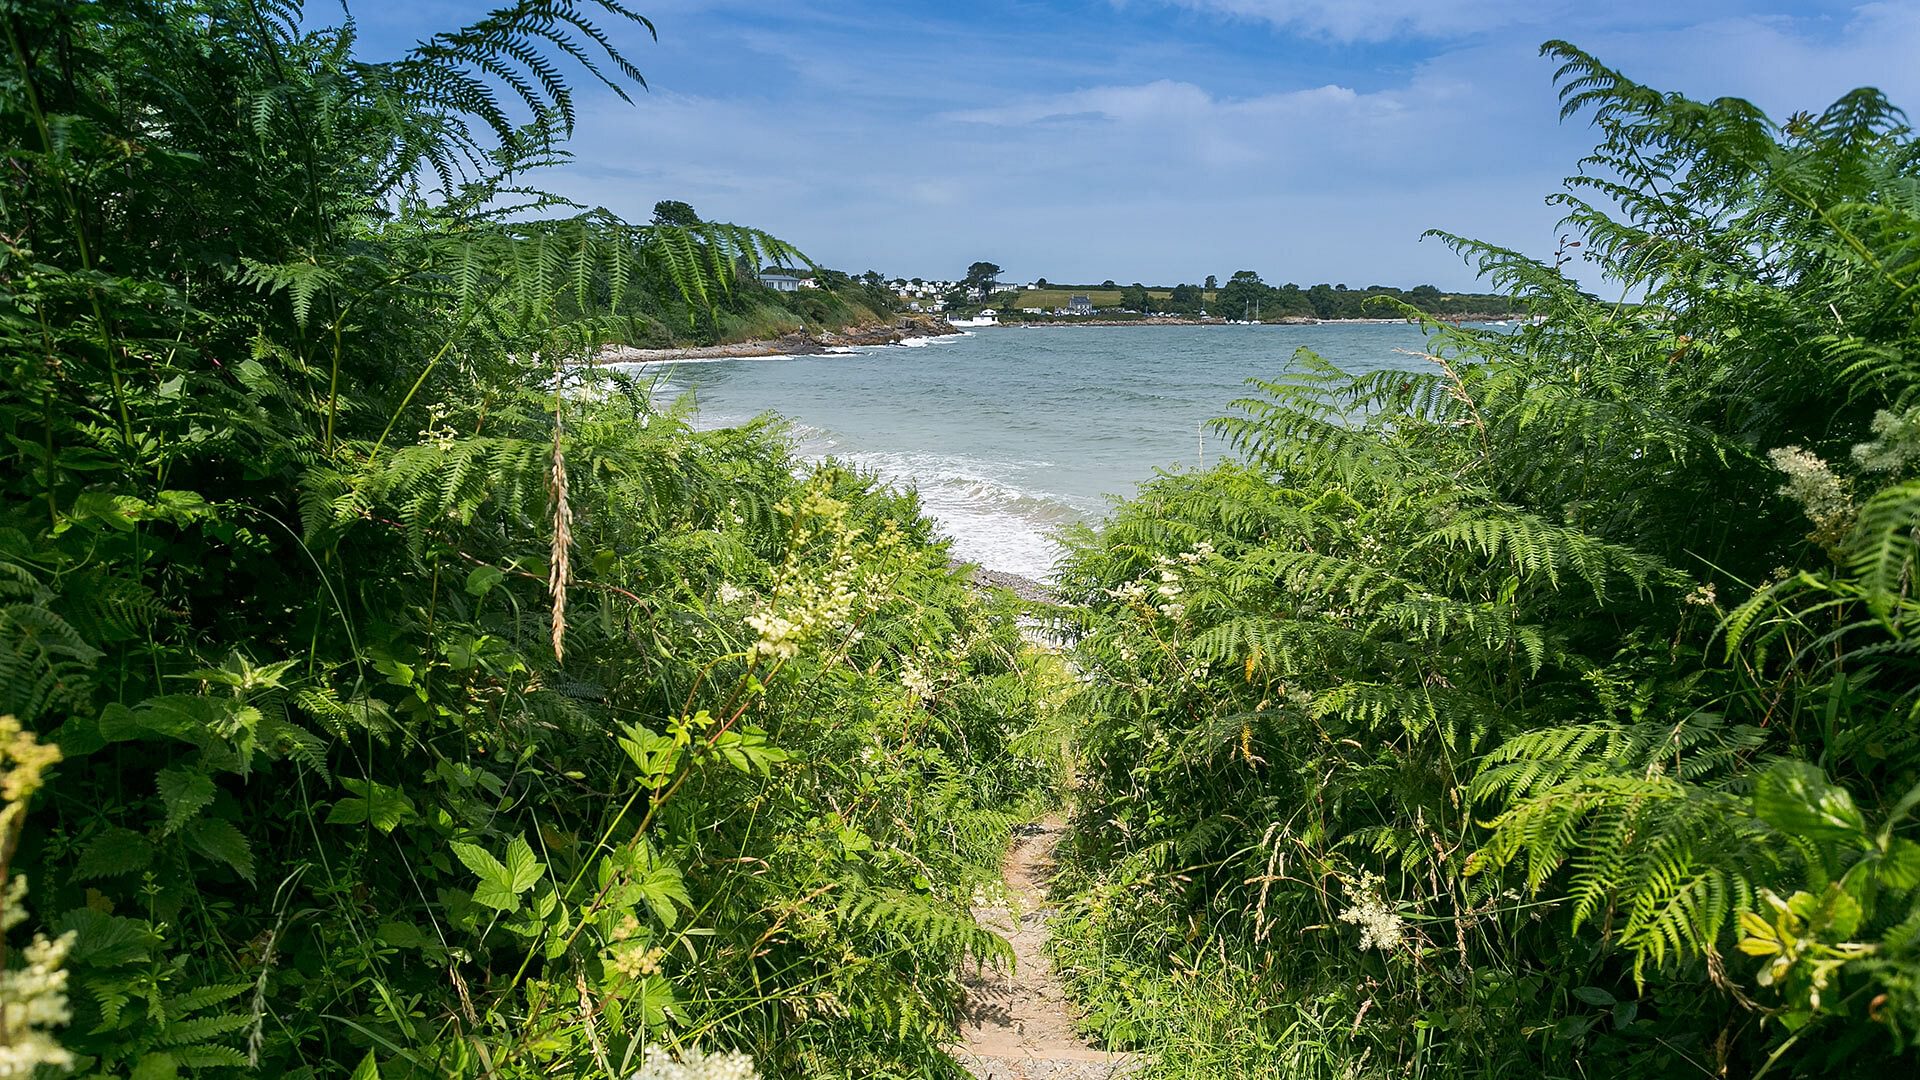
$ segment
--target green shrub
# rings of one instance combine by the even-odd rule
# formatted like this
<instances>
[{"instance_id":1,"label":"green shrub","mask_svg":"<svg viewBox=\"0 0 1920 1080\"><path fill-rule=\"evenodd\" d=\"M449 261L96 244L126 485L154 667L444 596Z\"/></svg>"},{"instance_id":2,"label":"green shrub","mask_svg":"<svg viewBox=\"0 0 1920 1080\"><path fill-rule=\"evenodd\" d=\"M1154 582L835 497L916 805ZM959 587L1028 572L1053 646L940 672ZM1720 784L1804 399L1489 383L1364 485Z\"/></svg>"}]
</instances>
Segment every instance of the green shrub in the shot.
<instances>
[{"instance_id":1,"label":"green shrub","mask_svg":"<svg viewBox=\"0 0 1920 1080\"><path fill-rule=\"evenodd\" d=\"M799 471L775 425L703 433L581 361L638 307L667 313L723 295L733 265L793 255L778 240L739 226L627 226L601 213L531 220L513 193L568 129L572 100L555 72L524 59L558 42L580 61L633 75L571 0L525 3L379 65L353 59L351 30L306 31L296 7L206 0L25 8L5 21L12 55L0 104L13 169L0 253L0 708L62 750L12 867L32 871L36 911L71 940L72 1022L60 1034L84 1075L461 1076L630 1075L651 1055L740 1050L768 1077L942 1073L961 960L1005 951L967 912L1014 814L1025 812L1053 767L1014 744L1037 697L1010 614L972 592L912 499L835 464ZM533 127L514 128L496 86L536 110Z\"/></svg>"},{"instance_id":2,"label":"green shrub","mask_svg":"<svg viewBox=\"0 0 1920 1080\"><path fill-rule=\"evenodd\" d=\"M1432 371L1351 377L1309 355L1218 423L1244 460L1155 481L1077 544L1064 577L1088 688L1081 705L1087 778L1062 955L1108 1031L1162 1050L1166 1075L1640 1075L1858 1072L1912 1058L1920 864L1910 813L1920 796L1920 669L1910 645L1919 496L1911 419L1920 394L1920 150L1898 112L1871 90L1778 126L1741 101L1699 103L1645 89L1556 42L1567 113L1591 116L1604 142L1560 199L1597 270L1638 304L1603 303L1555 267L1489 246L1443 236L1545 320L1510 334L1431 326Z\"/></svg>"}]
</instances>

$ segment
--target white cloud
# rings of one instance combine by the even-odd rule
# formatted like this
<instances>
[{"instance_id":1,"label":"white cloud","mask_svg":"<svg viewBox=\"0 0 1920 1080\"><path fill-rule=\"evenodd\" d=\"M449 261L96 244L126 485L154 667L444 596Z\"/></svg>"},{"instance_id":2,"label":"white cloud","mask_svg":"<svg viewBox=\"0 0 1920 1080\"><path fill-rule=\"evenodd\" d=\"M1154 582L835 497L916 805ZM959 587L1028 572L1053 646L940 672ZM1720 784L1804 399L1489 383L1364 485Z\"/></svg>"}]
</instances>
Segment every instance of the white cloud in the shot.
<instances>
[{"instance_id":1,"label":"white cloud","mask_svg":"<svg viewBox=\"0 0 1920 1080\"><path fill-rule=\"evenodd\" d=\"M1521 0L1431 0L1414 4L1401 0L1169 0L1179 6L1266 22L1278 27L1343 42L1372 42L1407 36L1447 39L1468 37L1511 24L1538 20L1544 7L1559 6Z\"/></svg>"},{"instance_id":2,"label":"white cloud","mask_svg":"<svg viewBox=\"0 0 1920 1080\"><path fill-rule=\"evenodd\" d=\"M1350 88L1333 85L1237 100L1220 100L1192 83L1159 80L1141 85L1097 87L1017 102L997 107L949 112L942 119L954 122L1008 126L1094 117L1118 123L1216 123L1261 116L1301 116L1332 111L1350 116L1358 111L1396 112L1401 107L1392 94L1359 95Z\"/></svg>"},{"instance_id":3,"label":"white cloud","mask_svg":"<svg viewBox=\"0 0 1920 1080\"><path fill-rule=\"evenodd\" d=\"M1074 33L1037 42L1033 30L963 42L918 31L824 53L823 68L804 68L810 49L791 42L790 56L756 50L726 77L681 80L702 93L653 92L631 108L600 100L584 110L575 166L548 179L573 196L643 220L656 198L684 198L706 215L766 227L831 266L915 275L957 274L973 259L993 259L1015 276L1172 281L1254 267L1273 280L1468 284L1472 276L1449 252L1416 238L1432 226L1540 253L1552 250L1556 211L1542 204L1593 139L1580 122L1563 125L1532 26L1481 22L1468 37L1416 49L1337 46L1311 77L1234 56L1113 52ZM1899 104L1920 105L1920 4L1874 4L1830 17L1770 18L1688 10L1651 18L1655 0L1624 0L1601 16L1565 16L1554 28L1642 82L1699 96L1746 95L1775 114L1822 107L1857 82L1879 82ZM1359 34L1392 15L1382 4L1359 5L1370 17L1348 25L1332 5L1186 0L1230 6L1319 35ZM1487 20L1528 18L1510 6L1442 3L1396 31L1406 35L1481 11Z\"/></svg>"}]
</instances>

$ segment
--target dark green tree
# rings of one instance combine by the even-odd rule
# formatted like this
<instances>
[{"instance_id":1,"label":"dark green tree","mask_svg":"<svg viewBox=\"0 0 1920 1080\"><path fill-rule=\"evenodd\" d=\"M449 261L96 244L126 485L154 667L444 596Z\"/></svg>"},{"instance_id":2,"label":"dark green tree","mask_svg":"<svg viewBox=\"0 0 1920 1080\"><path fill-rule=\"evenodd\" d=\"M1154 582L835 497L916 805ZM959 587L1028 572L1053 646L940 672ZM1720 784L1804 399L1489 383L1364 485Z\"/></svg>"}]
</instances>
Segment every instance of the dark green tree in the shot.
<instances>
[{"instance_id":1,"label":"dark green tree","mask_svg":"<svg viewBox=\"0 0 1920 1080\"><path fill-rule=\"evenodd\" d=\"M1234 273L1225 286L1219 289L1214 309L1215 313L1230 319L1243 319L1254 317L1256 310L1263 316L1269 313L1265 309L1271 289L1262 282L1257 272L1250 270L1241 270Z\"/></svg>"},{"instance_id":2,"label":"dark green tree","mask_svg":"<svg viewBox=\"0 0 1920 1080\"><path fill-rule=\"evenodd\" d=\"M984 299L994 291L1002 268L992 262L978 261L969 266L963 279L963 285L973 295Z\"/></svg>"},{"instance_id":3,"label":"dark green tree","mask_svg":"<svg viewBox=\"0 0 1920 1080\"><path fill-rule=\"evenodd\" d=\"M692 228L702 223L695 210L688 203L677 200L662 200L655 203L652 213L652 224L659 225Z\"/></svg>"}]
</instances>

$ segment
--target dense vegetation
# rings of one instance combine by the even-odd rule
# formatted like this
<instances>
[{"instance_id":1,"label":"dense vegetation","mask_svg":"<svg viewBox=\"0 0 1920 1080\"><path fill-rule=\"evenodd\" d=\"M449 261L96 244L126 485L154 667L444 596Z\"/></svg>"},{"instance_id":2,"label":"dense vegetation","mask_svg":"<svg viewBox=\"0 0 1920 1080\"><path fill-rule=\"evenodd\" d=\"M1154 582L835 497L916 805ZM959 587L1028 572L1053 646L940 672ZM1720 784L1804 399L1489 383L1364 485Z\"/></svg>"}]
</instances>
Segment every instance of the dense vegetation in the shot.
<instances>
[{"instance_id":1,"label":"dense vegetation","mask_svg":"<svg viewBox=\"0 0 1920 1080\"><path fill-rule=\"evenodd\" d=\"M943 1073L960 960L1005 948L967 915L975 887L992 881L1009 816L1048 788L1051 774L1012 740L1047 685L1026 672L1011 622L963 583L911 499L832 464L797 472L777 426L699 433L636 387L580 364L599 342L729 311L741 266L795 263L798 253L752 229L681 219L636 226L538 194L528 173L558 159L574 105L557 57L622 94L639 76L592 19L634 19L613 0L528 0L379 64L358 59L351 27L313 30L288 2L104 0L7 7L0 94L7 169L0 232L0 869L17 945L0 988L8 1075L63 1062L84 1076L622 1076L707 1049L700 1076L920 1076Z\"/></svg>"},{"instance_id":2,"label":"dense vegetation","mask_svg":"<svg viewBox=\"0 0 1920 1080\"><path fill-rule=\"evenodd\" d=\"M1255 271L1242 270L1217 289L1184 283L1170 288L1145 286L1139 283L1123 287L1081 287L1050 285L1039 289L1001 291L986 301L969 300L962 292L949 296L949 303L959 308L996 307L1005 315L1016 315L1024 308L1040 307L1050 311L1065 306L1072 296L1085 294L1096 307L1136 313L1195 317L1205 314L1220 318L1274 321L1286 318L1329 319L1394 318L1407 309L1439 317L1478 316L1499 317L1523 312L1523 308L1510 293L1445 293L1430 284L1404 289L1376 284L1360 289L1322 283L1304 289L1292 282L1278 287L1263 282Z\"/></svg>"},{"instance_id":3,"label":"dense vegetation","mask_svg":"<svg viewBox=\"0 0 1920 1080\"><path fill-rule=\"evenodd\" d=\"M1601 144L1558 198L1595 269L1632 304L1597 300L1554 265L1456 237L1442 237L1545 320L1508 334L1431 325L1432 371L1353 378L1309 356L1218 424L1245 451L1242 463L1158 479L1077 543L1065 571L1066 621L1090 685L1079 711L1085 770L1060 951L1102 1032L1160 1052L1159 1076L1908 1076L1920 1033L1920 667L1915 528L1920 526L1920 145L1898 111L1869 89L1777 124L1743 101L1698 102L1641 87L1567 45L1552 43L1567 115L1591 119Z\"/></svg>"},{"instance_id":4,"label":"dense vegetation","mask_svg":"<svg viewBox=\"0 0 1920 1080\"><path fill-rule=\"evenodd\" d=\"M870 271L863 280L822 267L796 271L778 265L761 268L741 259L727 269L726 288L712 292L682 292L658 276L622 291L625 302L609 312L624 317L613 321L609 342L642 347L701 345L771 339L794 333L818 333L872 325L898 308L898 295L879 286L879 274ZM662 230L681 230L698 239L705 223L691 205L679 200L661 200L655 204L651 225ZM767 288L759 275L773 272L811 274L819 287L787 292ZM610 298L615 284L602 273L594 281L595 293ZM775 250L769 254L799 257L799 253Z\"/></svg>"}]
</instances>

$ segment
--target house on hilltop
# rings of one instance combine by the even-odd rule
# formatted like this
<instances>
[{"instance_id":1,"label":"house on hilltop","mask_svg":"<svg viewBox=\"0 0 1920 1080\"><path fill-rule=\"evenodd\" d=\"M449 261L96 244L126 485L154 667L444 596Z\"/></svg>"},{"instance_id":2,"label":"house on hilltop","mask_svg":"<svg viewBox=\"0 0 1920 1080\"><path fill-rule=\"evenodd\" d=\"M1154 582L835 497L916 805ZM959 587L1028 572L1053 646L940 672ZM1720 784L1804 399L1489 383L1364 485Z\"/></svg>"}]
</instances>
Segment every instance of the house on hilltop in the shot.
<instances>
[{"instance_id":1,"label":"house on hilltop","mask_svg":"<svg viewBox=\"0 0 1920 1080\"><path fill-rule=\"evenodd\" d=\"M1086 295L1073 295L1068 302L1068 313L1075 315L1091 315L1094 310L1090 297Z\"/></svg>"},{"instance_id":2,"label":"house on hilltop","mask_svg":"<svg viewBox=\"0 0 1920 1080\"><path fill-rule=\"evenodd\" d=\"M785 292L795 292L801 287L801 279L795 275L775 272L759 274L759 281L765 286L776 291Z\"/></svg>"}]
</instances>

